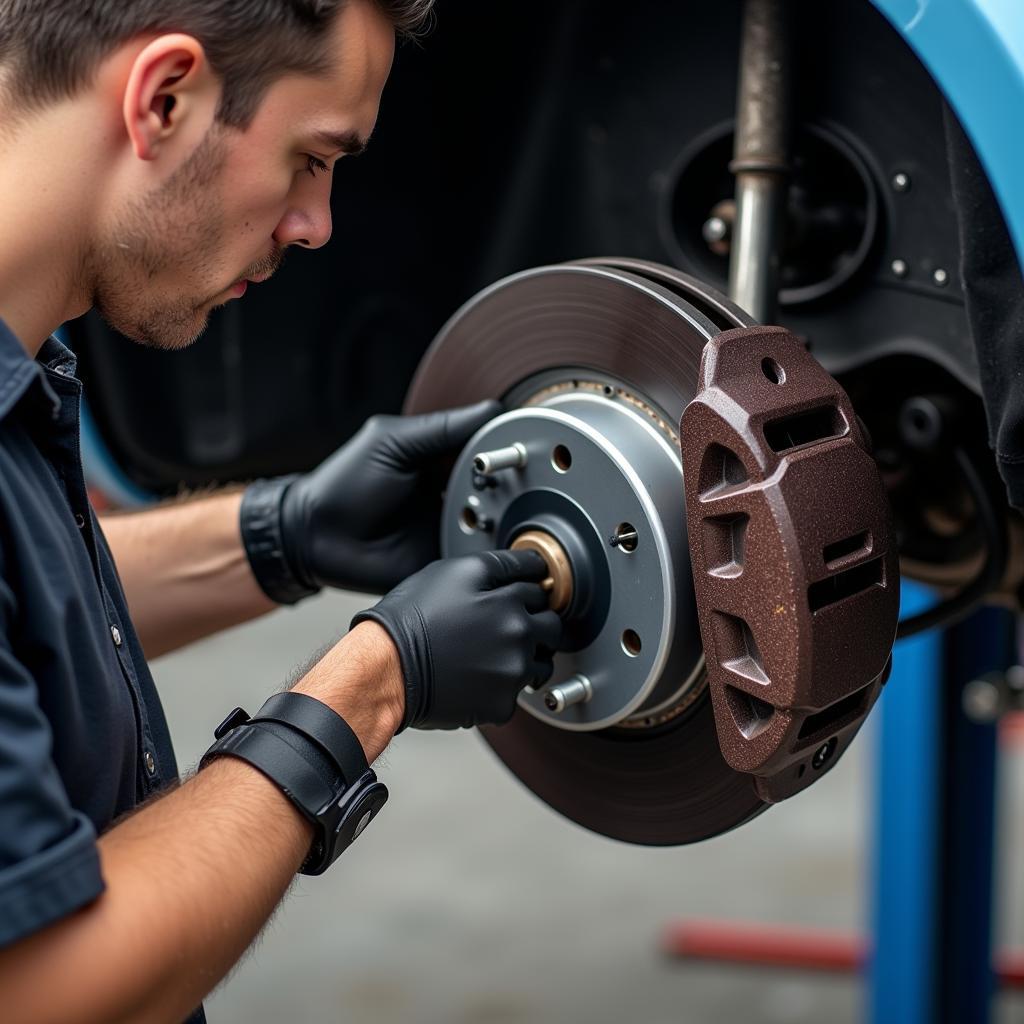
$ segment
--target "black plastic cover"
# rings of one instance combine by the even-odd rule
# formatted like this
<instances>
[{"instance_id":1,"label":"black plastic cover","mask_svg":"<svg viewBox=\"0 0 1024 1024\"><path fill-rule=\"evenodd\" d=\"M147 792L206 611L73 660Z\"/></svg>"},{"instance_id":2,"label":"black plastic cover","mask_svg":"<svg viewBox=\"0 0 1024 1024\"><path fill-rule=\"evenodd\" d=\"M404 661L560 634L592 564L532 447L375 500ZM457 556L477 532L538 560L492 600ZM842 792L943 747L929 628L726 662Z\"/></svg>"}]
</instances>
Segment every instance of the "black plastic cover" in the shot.
<instances>
[{"instance_id":1,"label":"black plastic cover","mask_svg":"<svg viewBox=\"0 0 1024 1024\"><path fill-rule=\"evenodd\" d=\"M946 124L948 157L960 236L961 257L960 268L967 313L975 348L989 431L989 443L995 453L1011 506L1024 510L1024 280L1009 233L993 191L967 137L955 117L947 109Z\"/></svg>"}]
</instances>

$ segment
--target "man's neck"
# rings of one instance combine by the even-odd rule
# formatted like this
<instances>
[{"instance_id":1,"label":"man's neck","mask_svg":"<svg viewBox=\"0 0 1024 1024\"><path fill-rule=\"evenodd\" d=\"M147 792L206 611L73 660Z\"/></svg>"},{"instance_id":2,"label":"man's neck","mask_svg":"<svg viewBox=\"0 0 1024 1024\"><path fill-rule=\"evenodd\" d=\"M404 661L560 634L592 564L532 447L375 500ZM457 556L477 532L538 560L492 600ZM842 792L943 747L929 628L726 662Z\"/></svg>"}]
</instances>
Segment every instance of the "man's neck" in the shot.
<instances>
[{"instance_id":1,"label":"man's neck","mask_svg":"<svg viewBox=\"0 0 1024 1024\"><path fill-rule=\"evenodd\" d=\"M85 241L96 201L96 148L102 145L103 126L98 123L93 153L74 148L74 141L83 135L79 119L87 113L68 102L31 115L0 143L0 289L0 316L34 358L47 337L63 322L83 314L89 306L88 288L83 278Z\"/></svg>"}]
</instances>

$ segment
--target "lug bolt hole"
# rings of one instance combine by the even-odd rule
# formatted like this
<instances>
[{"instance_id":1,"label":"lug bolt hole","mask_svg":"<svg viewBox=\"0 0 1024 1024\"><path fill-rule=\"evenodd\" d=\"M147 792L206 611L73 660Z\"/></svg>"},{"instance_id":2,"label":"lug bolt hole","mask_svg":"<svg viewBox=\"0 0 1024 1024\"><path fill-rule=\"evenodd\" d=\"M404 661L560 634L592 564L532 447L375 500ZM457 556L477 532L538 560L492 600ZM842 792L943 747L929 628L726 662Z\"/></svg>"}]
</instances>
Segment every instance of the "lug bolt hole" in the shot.
<instances>
[{"instance_id":1,"label":"lug bolt hole","mask_svg":"<svg viewBox=\"0 0 1024 1024\"><path fill-rule=\"evenodd\" d=\"M637 632L631 629L628 629L623 632L621 640L622 647L626 654L631 657L637 657L641 653L642 645L641 640Z\"/></svg>"},{"instance_id":2,"label":"lug bolt hole","mask_svg":"<svg viewBox=\"0 0 1024 1024\"><path fill-rule=\"evenodd\" d=\"M564 473L568 472L572 464L572 456L570 451L565 445L558 445L553 450L551 459L553 467L560 473Z\"/></svg>"},{"instance_id":3,"label":"lug bolt hole","mask_svg":"<svg viewBox=\"0 0 1024 1024\"><path fill-rule=\"evenodd\" d=\"M478 515L476 509L467 504L462 510L460 517L460 525L464 532L468 534L474 532L478 529L479 523Z\"/></svg>"},{"instance_id":4,"label":"lug bolt hole","mask_svg":"<svg viewBox=\"0 0 1024 1024\"><path fill-rule=\"evenodd\" d=\"M762 360L761 367L763 374L771 383L779 385L785 381L785 371L774 359L767 357Z\"/></svg>"}]
</instances>

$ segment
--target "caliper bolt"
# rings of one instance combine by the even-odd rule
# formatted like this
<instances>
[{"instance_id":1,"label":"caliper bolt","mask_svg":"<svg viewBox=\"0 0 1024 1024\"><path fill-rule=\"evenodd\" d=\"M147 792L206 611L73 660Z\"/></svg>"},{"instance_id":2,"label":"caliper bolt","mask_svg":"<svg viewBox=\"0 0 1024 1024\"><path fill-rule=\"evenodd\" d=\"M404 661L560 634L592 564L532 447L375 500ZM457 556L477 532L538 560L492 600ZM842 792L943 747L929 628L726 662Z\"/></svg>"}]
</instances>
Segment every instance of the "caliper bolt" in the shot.
<instances>
[{"instance_id":1,"label":"caliper bolt","mask_svg":"<svg viewBox=\"0 0 1024 1024\"><path fill-rule=\"evenodd\" d=\"M575 675L564 682L547 690L544 695L544 703L549 712L560 713L571 705L590 700L593 693L592 684L586 676L580 675Z\"/></svg>"},{"instance_id":2,"label":"caliper bolt","mask_svg":"<svg viewBox=\"0 0 1024 1024\"><path fill-rule=\"evenodd\" d=\"M490 474L503 469L525 467L527 460L527 450L523 444L517 442L509 446L491 451L486 451L475 454L473 458L473 466L476 473L483 475Z\"/></svg>"},{"instance_id":3,"label":"caliper bolt","mask_svg":"<svg viewBox=\"0 0 1024 1024\"><path fill-rule=\"evenodd\" d=\"M812 767L817 770L821 769L832 757L837 746L837 739L833 737L819 748L815 753L812 759Z\"/></svg>"}]
</instances>

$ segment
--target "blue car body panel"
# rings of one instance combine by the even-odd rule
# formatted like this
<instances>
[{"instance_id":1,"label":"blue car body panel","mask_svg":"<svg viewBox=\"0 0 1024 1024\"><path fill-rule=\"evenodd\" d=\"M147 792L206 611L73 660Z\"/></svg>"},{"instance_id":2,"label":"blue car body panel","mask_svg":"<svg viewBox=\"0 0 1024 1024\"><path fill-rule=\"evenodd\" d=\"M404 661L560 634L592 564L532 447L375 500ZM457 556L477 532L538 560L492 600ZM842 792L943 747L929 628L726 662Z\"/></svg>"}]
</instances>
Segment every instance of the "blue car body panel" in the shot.
<instances>
[{"instance_id":1,"label":"blue car body panel","mask_svg":"<svg viewBox=\"0 0 1024 1024\"><path fill-rule=\"evenodd\" d=\"M1019 0L872 0L919 57L951 105L976 150L999 201L1016 248L1018 260L1024 263L1024 188L1020 187L1024 158L1024 4Z\"/></svg>"}]
</instances>

